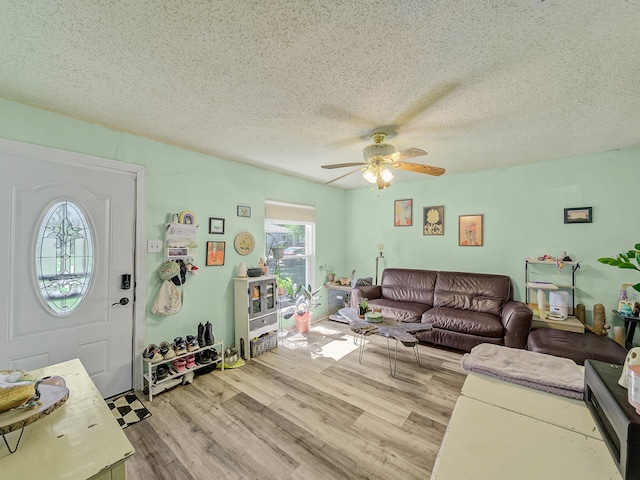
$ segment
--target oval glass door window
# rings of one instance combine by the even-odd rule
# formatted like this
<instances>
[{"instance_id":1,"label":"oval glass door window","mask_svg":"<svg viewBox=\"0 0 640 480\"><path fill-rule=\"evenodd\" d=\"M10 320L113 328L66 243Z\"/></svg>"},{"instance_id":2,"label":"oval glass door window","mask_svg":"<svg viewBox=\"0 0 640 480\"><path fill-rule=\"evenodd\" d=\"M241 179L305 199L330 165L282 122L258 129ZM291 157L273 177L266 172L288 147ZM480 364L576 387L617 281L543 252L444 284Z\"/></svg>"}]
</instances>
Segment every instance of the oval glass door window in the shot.
<instances>
[{"instance_id":1,"label":"oval glass door window","mask_svg":"<svg viewBox=\"0 0 640 480\"><path fill-rule=\"evenodd\" d=\"M78 205L67 200L54 203L44 215L36 238L35 251L35 266L38 289L44 302L56 315L67 316L77 309L86 295L92 278L94 259L94 237L87 217Z\"/></svg>"}]
</instances>

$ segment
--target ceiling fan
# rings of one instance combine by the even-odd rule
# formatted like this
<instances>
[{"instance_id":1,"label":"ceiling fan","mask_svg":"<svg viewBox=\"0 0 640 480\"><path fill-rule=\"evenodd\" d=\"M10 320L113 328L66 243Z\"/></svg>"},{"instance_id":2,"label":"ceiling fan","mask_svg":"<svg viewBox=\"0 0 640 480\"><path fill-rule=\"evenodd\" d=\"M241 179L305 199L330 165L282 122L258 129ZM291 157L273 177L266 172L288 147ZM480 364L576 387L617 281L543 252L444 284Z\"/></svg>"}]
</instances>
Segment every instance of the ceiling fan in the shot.
<instances>
[{"instance_id":1,"label":"ceiling fan","mask_svg":"<svg viewBox=\"0 0 640 480\"><path fill-rule=\"evenodd\" d=\"M330 169L354 166L360 167L324 184L330 184L358 171L363 171L362 176L367 182L377 185L378 189L384 189L390 186L393 175L388 167L436 176L440 176L445 173L445 169L437 167L406 162L404 160L420 156L427 155L426 151L416 148L410 148L398 151L390 143L385 143L386 133L377 131L371 135L373 143L363 148L363 155L365 162L346 163L323 165L322 168Z\"/></svg>"}]
</instances>

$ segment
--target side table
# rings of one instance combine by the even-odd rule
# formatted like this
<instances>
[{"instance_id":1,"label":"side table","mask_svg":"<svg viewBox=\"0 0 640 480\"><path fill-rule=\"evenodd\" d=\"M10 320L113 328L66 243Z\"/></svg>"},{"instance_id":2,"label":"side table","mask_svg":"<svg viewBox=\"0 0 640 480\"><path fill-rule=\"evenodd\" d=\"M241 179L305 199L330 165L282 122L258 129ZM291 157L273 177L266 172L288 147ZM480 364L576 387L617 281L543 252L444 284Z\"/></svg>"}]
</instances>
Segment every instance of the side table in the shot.
<instances>
[{"instance_id":1,"label":"side table","mask_svg":"<svg viewBox=\"0 0 640 480\"><path fill-rule=\"evenodd\" d=\"M625 347L628 351L632 348L633 344L633 340L635 332L637 322L640 321L640 317L628 316L625 315L616 310L612 310L618 317L624 321L625 330L626 332L625 343Z\"/></svg>"}]
</instances>

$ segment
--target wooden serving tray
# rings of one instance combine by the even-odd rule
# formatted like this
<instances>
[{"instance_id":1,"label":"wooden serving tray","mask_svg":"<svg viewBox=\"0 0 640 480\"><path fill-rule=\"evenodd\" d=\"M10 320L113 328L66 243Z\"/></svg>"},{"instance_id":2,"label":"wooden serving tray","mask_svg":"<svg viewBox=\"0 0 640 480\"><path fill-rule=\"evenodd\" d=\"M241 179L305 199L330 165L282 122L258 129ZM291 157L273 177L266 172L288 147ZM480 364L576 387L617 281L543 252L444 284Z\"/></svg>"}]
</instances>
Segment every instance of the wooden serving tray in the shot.
<instances>
[{"instance_id":1,"label":"wooden serving tray","mask_svg":"<svg viewBox=\"0 0 640 480\"><path fill-rule=\"evenodd\" d=\"M0 413L0 435L4 435L23 428L46 416L58 408L65 403L69 396L69 390L65 387L54 385L40 384L38 388L40 395L39 405L30 409L13 409Z\"/></svg>"}]
</instances>

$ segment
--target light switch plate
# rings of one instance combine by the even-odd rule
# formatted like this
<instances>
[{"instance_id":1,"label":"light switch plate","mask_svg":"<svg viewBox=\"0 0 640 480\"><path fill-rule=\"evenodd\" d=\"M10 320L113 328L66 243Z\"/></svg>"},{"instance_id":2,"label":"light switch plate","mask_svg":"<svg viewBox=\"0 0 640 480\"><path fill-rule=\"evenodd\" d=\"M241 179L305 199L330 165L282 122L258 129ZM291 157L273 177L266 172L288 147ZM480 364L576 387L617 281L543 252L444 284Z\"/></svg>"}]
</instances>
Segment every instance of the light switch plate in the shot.
<instances>
[{"instance_id":1,"label":"light switch plate","mask_svg":"<svg viewBox=\"0 0 640 480\"><path fill-rule=\"evenodd\" d=\"M162 248L162 241L158 240L149 240L148 243L148 253L156 253L161 252Z\"/></svg>"}]
</instances>

